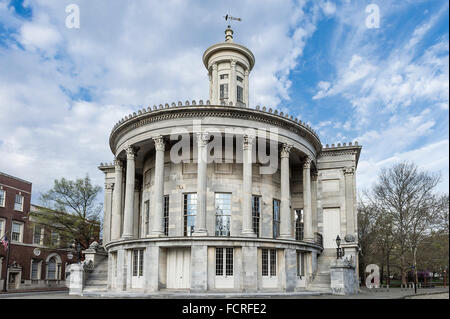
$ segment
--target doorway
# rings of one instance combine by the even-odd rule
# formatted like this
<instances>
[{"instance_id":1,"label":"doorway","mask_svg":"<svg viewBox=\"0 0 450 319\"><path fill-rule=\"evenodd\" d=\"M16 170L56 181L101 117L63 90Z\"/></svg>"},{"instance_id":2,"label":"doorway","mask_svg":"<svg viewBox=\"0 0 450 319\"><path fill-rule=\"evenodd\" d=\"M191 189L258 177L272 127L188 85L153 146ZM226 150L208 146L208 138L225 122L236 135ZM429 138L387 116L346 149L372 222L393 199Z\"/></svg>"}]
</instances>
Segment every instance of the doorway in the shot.
<instances>
[{"instance_id":1,"label":"doorway","mask_svg":"<svg viewBox=\"0 0 450 319\"><path fill-rule=\"evenodd\" d=\"M170 248L167 252L167 289L190 289L190 262L191 253L190 248Z\"/></svg>"}]
</instances>

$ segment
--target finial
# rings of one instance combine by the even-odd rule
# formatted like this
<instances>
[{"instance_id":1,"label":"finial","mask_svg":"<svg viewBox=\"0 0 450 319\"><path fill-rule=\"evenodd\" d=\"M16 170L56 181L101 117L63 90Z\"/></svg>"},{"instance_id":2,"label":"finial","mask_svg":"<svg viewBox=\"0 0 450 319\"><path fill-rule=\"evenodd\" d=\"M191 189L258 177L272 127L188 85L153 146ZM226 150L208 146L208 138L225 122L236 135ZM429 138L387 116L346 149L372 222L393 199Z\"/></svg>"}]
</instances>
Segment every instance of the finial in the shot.
<instances>
[{"instance_id":1,"label":"finial","mask_svg":"<svg viewBox=\"0 0 450 319\"><path fill-rule=\"evenodd\" d=\"M232 17L231 15L227 14L224 17L227 22L228 20L228 26L226 30L225 31L225 42L233 42L233 31L231 28L231 21L233 20L237 21L241 21L241 18Z\"/></svg>"}]
</instances>

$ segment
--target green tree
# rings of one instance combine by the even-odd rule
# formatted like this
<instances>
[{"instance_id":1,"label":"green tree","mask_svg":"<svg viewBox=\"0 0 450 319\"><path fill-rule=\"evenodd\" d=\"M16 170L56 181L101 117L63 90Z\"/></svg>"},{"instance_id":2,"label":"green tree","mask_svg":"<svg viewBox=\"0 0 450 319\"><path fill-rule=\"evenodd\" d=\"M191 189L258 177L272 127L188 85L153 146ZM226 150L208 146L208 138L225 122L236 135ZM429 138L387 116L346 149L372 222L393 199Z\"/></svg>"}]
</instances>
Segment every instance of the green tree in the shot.
<instances>
[{"instance_id":1,"label":"green tree","mask_svg":"<svg viewBox=\"0 0 450 319\"><path fill-rule=\"evenodd\" d=\"M37 212L31 214L32 218L36 223L44 226L49 229L58 232L62 242L68 244L75 243L79 243L81 247L85 249L89 247L90 243L99 236L101 224L100 215L102 211L102 205L96 202L96 198L102 188L92 185L90 178L87 174L86 177L78 179L74 181L63 178L54 181L54 185L52 189L40 196L41 203L47 208L42 208Z\"/></svg>"}]
</instances>

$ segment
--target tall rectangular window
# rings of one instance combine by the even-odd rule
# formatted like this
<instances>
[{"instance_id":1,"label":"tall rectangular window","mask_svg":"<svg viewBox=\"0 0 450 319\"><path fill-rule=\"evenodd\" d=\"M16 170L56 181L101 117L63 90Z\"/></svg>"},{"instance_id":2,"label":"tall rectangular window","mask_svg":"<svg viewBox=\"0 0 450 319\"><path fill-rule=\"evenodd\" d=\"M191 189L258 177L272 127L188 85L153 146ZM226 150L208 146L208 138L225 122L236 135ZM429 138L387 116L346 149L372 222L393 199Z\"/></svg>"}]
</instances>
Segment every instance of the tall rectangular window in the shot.
<instances>
[{"instance_id":1,"label":"tall rectangular window","mask_svg":"<svg viewBox=\"0 0 450 319\"><path fill-rule=\"evenodd\" d=\"M216 248L216 276L233 276L233 248Z\"/></svg>"},{"instance_id":2,"label":"tall rectangular window","mask_svg":"<svg viewBox=\"0 0 450 319\"><path fill-rule=\"evenodd\" d=\"M243 78L239 76L236 77L237 81L242 82L243 82Z\"/></svg>"},{"instance_id":3,"label":"tall rectangular window","mask_svg":"<svg viewBox=\"0 0 450 319\"><path fill-rule=\"evenodd\" d=\"M227 99L228 97L228 84L220 84L220 99Z\"/></svg>"},{"instance_id":4,"label":"tall rectangular window","mask_svg":"<svg viewBox=\"0 0 450 319\"><path fill-rule=\"evenodd\" d=\"M3 236L5 232L5 227L6 223L4 219L0 218L0 238L3 237Z\"/></svg>"},{"instance_id":5,"label":"tall rectangular window","mask_svg":"<svg viewBox=\"0 0 450 319\"><path fill-rule=\"evenodd\" d=\"M295 209L295 239L299 241L303 240L304 236L304 230L303 209Z\"/></svg>"},{"instance_id":6,"label":"tall rectangular window","mask_svg":"<svg viewBox=\"0 0 450 319\"><path fill-rule=\"evenodd\" d=\"M243 102L243 88L241 86L237 86L237 101L239 102Z\"/></svg>"},{"instance_id":7,"label":"tall rectangular window","mask_svg":"<svg viewBox=\"0 0 450 319\"><path fill-rule=\"evenodd\" d=\"M305 276L306 265L305 262L305 253L301 252L297 252L297 276L301 277Z\"/></svg>"},{"instance_id":8,"label":"tall rectangular window","mask_svg":"<svg viewBox=\"0 0 450 319\"><path fill-rule=\"evenodd\" d=\"M145 225L144 234L148 234L149 230L149 226L150 212L150 205L149 200L148 200L144 202Z\"/></svg>"},{"instance_id":9,"label":"tall rectangular window","mask_svg":"<svg viewBox=\"0 0 450 319\"><path fill-rule=\"evenodd\" d=\"M51 246L58 246L59 242L59 236L58 232L52 230L51 233Z\"/></svg>"},{"instance_id":10,"label":"tall rectangular window","mask_svg":"<svg viewBox=\"0 0 450 319\"><path fill-rule=\"evenodd\" d=\"M221 74L220 77L221 80L226 79L228 79L228 74Z\"/></svg>"},{"instance_id":11,"label":"tall rectangular window","mask_svg":"<svg viewBox=\"0 0 450 319\"><path fill-rule=\"evenodd\" d=\"M15 199L14 210L21 211L23 211L23 201L24 197L22 195L18 194L16 194Z\"/></svg>"},{"instance_id":12,"label":"tall rectangular window","mask_svg":"<svg viewBox=\"0 0 450 319\"><path fill-rule=\"evenodd\" d=\"M32 260L31 275L31 279L34 280L40 279L39 278L38 276L39 262L35 260Z\"/></svg>"},{"instance_id":13,"label":"tall rectangular window","mask_svg":"<svg viewBox=\"0 0 450 319\"><path fill-rule=\"evenodd\" d=\"M280 232L280 201L276 199L274 199L273 202L273 238L277 238L279 236Z\"/></svg>"},{"instance_id":14,"label":"tall rectangular window","mask_svg":"<svg viewBox=\"0 0 450 319\"><path fill-rule=\"evenodd\" d=\"M144 254L144 250L142 249L135 249L137 250L133 250L133 263L132 267L133 271L133 276L138 277L144 276L143 275L143 268L144 262L143 264Z\"/></svg>"},{"instance_id":15,"label":"tall rectangular window","mask_svg":"<svg viewBox=\"0 0 450 319\"><path fill-rule=\"evenodd\" d=\"M272 277L276 276L276 267L277 263L276 258L276 250L274 249L262 249L262 276L268 276Z\"/></svg>"},{"instance_id":16,"label":"tall rectangular window","mask_svg":"<svg viewBox=\"0 0 450 319\"><path fill-rule=\"evenodd\" d=\"M14 222L12 224L12 232L11 237L12 241L21 242L22 242L22 235L23 225L22 223Z\"/></svg>"},{"instance_id":17,"label":"tall rectangular window","mask_svg":"<svg viewBox=\"0 0 450 319\"><path fill-rule=\"evenodd\" d=\"M215 236L230 236L231 212L231 194L227 193L215 193L215 201L216 221L216 225Z\"/></svg>"},{"instance_id":18,"label":"tall rectangular window","mask_svg":"<svg viewBox=\"0 0 450 319\"><path fill-rule=\"evenodd\" d=\"M259 237L260 219L260 197L258 196L252 196L252 222L253 230L255 233L257 237Z\"/></svg>"},{"instance_id":19,"label":"tall rectangular window","mask_svg":"<svg viewBox=\"0 0 450 319\"><path fill-rule=\"evenodd\" d=\"M169 235L169 195L165 195L167 196L164 196L164 215L163 219L164 235L167 236Z\"/></svg>"},{"instance_id":20,"label":"tall rectangular window","mask_svg":"<svg viewBox=\"0 0 450 319\"><path fill-rule=\"evenodd\" d=\"M42 230L43 230L41 226L37 225L35 225L34 228L33 240L33 244L41 245L43 243L41 242L42 236Z\"/></svg>"},{"instance_id":21,"label":"tall rectangular window","mask_svg":"<svg viewBox=\"0 0 450 319\"><path fill-rule=\"evenodd\" d=\"M6 191L4 190L0 190L0 207L5 207L5 203Z\"/></svg>"},{"instance_id":22,"label":"tall rectangular window","mask_svg":"<svg viewBox=\"0 0 450 319\"><path fill-rule=\"evenodd\" d=\"M191 236L194 231L196 214L197 210L197 194L195 193L187 193L189 194L184 194L184 236Z\"/></svg>"}]
</instances>

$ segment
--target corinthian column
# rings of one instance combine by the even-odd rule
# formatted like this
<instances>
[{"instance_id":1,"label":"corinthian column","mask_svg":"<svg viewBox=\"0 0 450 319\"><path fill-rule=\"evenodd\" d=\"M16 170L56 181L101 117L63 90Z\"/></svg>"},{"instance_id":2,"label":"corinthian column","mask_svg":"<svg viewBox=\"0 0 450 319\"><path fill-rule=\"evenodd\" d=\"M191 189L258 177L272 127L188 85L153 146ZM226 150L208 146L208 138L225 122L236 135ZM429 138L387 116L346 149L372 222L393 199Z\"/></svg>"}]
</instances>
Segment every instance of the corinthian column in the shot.
<instances>
[{"instance_id":1,"label":"corinthian column","mask_svg":"<svg viewBox=\"0 0 450 319\"><path fill-rule=\"evenodd\" d=\"M246 107L249 107L249 73L248 69L246 69L244 75L244 102Z\"/></svg>"},{"instance_id":2,"label":"corinthian column","mask_svg":"<svg viewBox=\"0 0 450 319\"><path fill-rule=\"evenodd\" d=\"M206 221L206 198L207 182L206 178L207 168L207 144L209 140L209 133L197 133L198 154L197 175L197 213L195 223L195 227L194 231L193 236L207 236Z\"/></svg>"},{"instance_id":3,"label":"corinthian column","mask_svg":"<svg viewBox=\"0 0 450 319\"><path fill-rule=\"evenodd\" d=\"M113 194L112 212L111 221L111 241L120 239L121 221L122 199L122 193L123 171L123 165L121 161L116 157L114 161L115 171L115 178Z\"/></svg>"},{"instance_id":4,"label":"corinthian column","mask_svg":"<svg viewBox=\"0 0 450 319\"><path fill-rule=\"evenodd\" d=\"M255 136L247 135L243 136L243 177L242 210L242 218L243 222L242 229L243 227L242 234L244 236L255 237L256 235L254 232L252 222L252 144Z\"/></svg>"},{"instance_id":5,"label":"corinthian column","mask_svg":"<svg viewBox=\"0 0 450 319\"><path fill-rule=\"evenodd\" d=\"M111 230L112 198L114 186L114 183L105 183L104 204L104 225L103 234L104 242L105 244L111 241Z\"/></svg>"},{"instance_id":6,"label":"corinthian column","mask_svg":"<svg viewBox=\"0 0 450 319\"><path fill-rule=\"evenodd\" d=\"M289 153L293 145L283 144L281 152L281 184L280 191L281 195L280 210L281 217L280 226L280 238L291 239L293 238L292 233L292 221L290 207L290 197L289 164Z\"/></svg>"},{"instance_id":7,"label":"corinthian column","mask_svg":"<svg viewBox=\"0 0 450 319\"><path fill-rule=\"evenodd\" d=\"M311 182L310 171L312 159L308 156L305 160L303 167L303 194L304 208L303 206L304 212L304 240L309 241L313 241L312 223L311 190Z\"/></svg>"},{"instance_id":8,"label":"corinthian column","mask_svg":"<svg viewBox=\"0 0 450 319\"><path fill-rule=\"evenodd\" d=\"M219 103L218 92L218 68L217 63L214 63L212 66L212 79L211 83L212 89L211 104L216 105L220 104Z\"/></svg>"},{"instance_id":9,"label":"corinthian column","mask_svg":"<svg viewBox=\"0 0 450 319\"><path fill-rule=\"evenodd\" d=\"M151 221L152 229L149 236L156 237L164 235L163 226L163 206L164 184L164 160L165 144L161 135L157 137L153 138L155 145L155 174L154 191L154 195L152 205L154 208L154 212L150 207Z\"/></svg>"},{"instance_id":10,"label":"corinthian column","mask_svg":"<svg viewBox=\"0 0 450 319\"><path fill-rule=\"evenodd\" d=\"M231 65L231 69L229 83L230 83L229 92L229 97L228 101L230 101L232 102L234 106L236 106L237 100L237 95L236 90L237 92L236 69L236 60L232 59L230 65Z\"/></svg>"},{"instance_id":11,"label":"corinthian column","mask_svg":"<svg viewBox=\"0 0 450 319\"><path fill-rule=\"evenodd\" d=\"M124 224L122 238L128 239L133 237L133 224L134 202L135 176L135 158L137 150L134 146L130 146L126 148L127 161L126 178L125 200L124 215Z\"/></svg>"}]
</instances>

